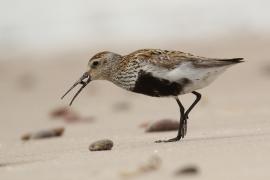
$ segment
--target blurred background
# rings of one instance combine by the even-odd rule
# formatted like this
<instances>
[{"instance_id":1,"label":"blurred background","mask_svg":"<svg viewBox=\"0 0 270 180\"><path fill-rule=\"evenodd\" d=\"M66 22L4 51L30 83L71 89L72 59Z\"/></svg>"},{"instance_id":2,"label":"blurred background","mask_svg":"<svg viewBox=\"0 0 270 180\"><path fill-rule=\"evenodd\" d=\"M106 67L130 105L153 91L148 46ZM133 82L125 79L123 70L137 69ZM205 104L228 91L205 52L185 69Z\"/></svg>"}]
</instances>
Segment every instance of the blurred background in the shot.
<instances>
[{"instance_id":1,"label":"blurred background","mask_svg":"<svg viewBox=\"0 0 270 180\"><path fill-rule=\"evenodd\" d=\"M173 100L168 98L153 98L127 92L107 82L92 82L80 95L71 108L80 116L93 119L93 123L79 123L72 125L62 121L54 121L51 116L54 110L68 105L71 95L61 102L60 97L85 71L88 60L97 52L107 50L125 55L138 49L145 48L157 48L171 50L177 50L208 57L231 58L241 57L245 58L246 62L233 67L226 72L210 86L200 91L203 95L203 99L191 114L187 139L232 136L267 134L270 129L269 117L270 95L270 62L269 58L270 36L270 25L269 0L118 0L49 0L45 1L29 0L25 1L17 0L0 0L0 152L0 161L35 160L40 157L47 160L54 158L59 154L74 151L79 154L87 147L89 142L100 137L110 137L120 144L133 142L135 137L137 142L145 142L149 147L143 151L152 150L149 143L160 138L172 137L176 134L147 135L137 126L148 121L154 121L164 118L178 119L179 114L177 106ZM225 153L220 170L225 169L236 170L228 157L234 156L236 162L234 166L250 168L262 171L270 165L263 167L259 166L260 159L266 162L267 154L260 153L252 164L248 162L249 158L258 152L256 147L266 150L263 146L238 145L246 141L236 142L240 154L234 155L234 149L226 152L226 148L214 151ZM65 126L67 130L63 138L49 144L52 149L48 149L46 142L21 146L20 139L22 134L42 129L51 128L57 126ZM221 155L216 153L216 159L212 161L206 152L199 163L203 163L208 167L215 167L218 173L216 162ZM180 96L187 107L195 98L191 95ZM129 153L129 157L140 157L143 153ZM241 149L249 149L251 154L243 155ZM6 173L4 177L14 177L11 171ZM170 153L179 151L182 147L174 150L172 146ZM20 171L21 175L28 176L27 172ZM211 144L217 148L223 145ZM123 150L127 145L117 147ZM243 168L240 174L248 171ZM141 144L135 147L146 147ZM109 168L114 166L106 163ZM83 174L76 171L78 176ZM124 164L125 160L118 160ZM79 159L84 162L83 158Z\"/></svg>"},{"instance_id":2,"label":"blurred background","mask_svg":"<svg viewBox=\"0 0 270 180\"><path fill-rule=\"evenodd\" d=\"M37 54L48 55L48 54L85 53L91 51L96 51L106 49L126 53L138 48L149 47L155 47L164 48L180 46L181 49L186 48L181 43L188 41L193 41L199 43L205 43L212 39L216 39L221 37L242 36L257 36L261 37L268 36L270 26L268 9L269 5L269 1L265 0L205 0L201 1L187 0L146 0L129 1L117 0L92 0L88 1L84 0L75 1L65 0L58 0L38 1L30 0L26 1L13 0L7 1L1 0L0 5L1 10L0 15L1 20L0 29L0 46L1 60L15 59L22 56Z\"/></svg>"}]
</instances>

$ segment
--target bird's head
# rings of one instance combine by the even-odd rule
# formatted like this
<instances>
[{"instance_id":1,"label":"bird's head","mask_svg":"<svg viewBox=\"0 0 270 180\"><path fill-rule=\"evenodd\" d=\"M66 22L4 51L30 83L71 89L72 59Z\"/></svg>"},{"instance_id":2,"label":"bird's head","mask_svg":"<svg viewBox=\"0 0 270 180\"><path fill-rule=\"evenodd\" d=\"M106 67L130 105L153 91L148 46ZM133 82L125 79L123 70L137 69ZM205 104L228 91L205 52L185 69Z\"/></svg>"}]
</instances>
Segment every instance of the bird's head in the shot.
<instances>
[{"instance_id":1,"label":"bird's head","mask_svg":"<svg viewBox=\"0 0 270 180\"><path fill-rule=\"evenodd\" d=\"M118 54L111 52L106 51L95 54L89 61L88 64L88 74L91 78L91 80L106 80L110 79L110 75L112 71L112 68L114 68L114 64L116 64L116 61L122 57Z\"/></svg>"},{"instance_id":2,"label":"bird's head","mask_svg":"<svg viewBox=\"0 0 270 180\"><path fill-rule=\"evenodd\" d=\"M79 80L75 82L73 86L62 96L62 99L75 87L80 84L82 85L82 86L75 95L71 101L70 104L71 106L75 99L87 84L88 84L93 80L109 80L111 75L111 73L115 67L116 62L120 59L121 59L121 55L111 52L106 51L98 53L91 58L88 63L87 71L83 74Z\"/></svg>"}]
</instances>

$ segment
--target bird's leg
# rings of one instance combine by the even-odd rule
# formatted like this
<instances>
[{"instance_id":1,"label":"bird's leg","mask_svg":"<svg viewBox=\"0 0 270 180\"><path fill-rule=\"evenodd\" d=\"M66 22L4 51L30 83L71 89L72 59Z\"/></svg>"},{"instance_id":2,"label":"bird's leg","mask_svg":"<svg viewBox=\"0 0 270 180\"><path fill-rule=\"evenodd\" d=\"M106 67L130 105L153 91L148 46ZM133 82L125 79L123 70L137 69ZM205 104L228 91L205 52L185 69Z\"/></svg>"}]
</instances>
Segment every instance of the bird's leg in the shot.
<instances>
[{"instance_id":1,"label":"bird's leg","mask_svg":"<svg viewBox=\"0 0 270 180\"><path fill-rule=\"evenodd\" d=\"M195 100L185 113L185 114L186 119L190 118L188 116L191 111L196 105L200 100L201 98L201 94L195 91L191 92L196 96L196 99Z\"/></svg>"},{"instance_id":2,"label":"bird's leg","mask_svg":"<svg viewBox=\"0 0 270 180\"><path fill-rule=\"evenodd\" d=\"M194 102L192 104L184 114L185 118L184 119L184 126L183 124L184 128L183 128L184 130L184 136L186 135L187 131L187 119L190 117L188 116L191 111L196 105L200 100L201 98L201 94L195 91L191 92L196 96L196 98Z\"/></svg>"},{"instance_id":3,"label":"bird's leg","mask_svg":"<svg viewBox=\"0 0 270 180\"><path fill-rule=\"evenodd\" d=\"M180 101L178 97L175 97L175 99L179 107L180 111L180 121L179 126L178 133L176 137L168 140L163 140L155 141L156 143L165 142L171 142L178 141L182 138L183 138L185 134L184 135L185 131L184 127L185 115L185 111L184 107Z\"/></svg>"}]
</instances>

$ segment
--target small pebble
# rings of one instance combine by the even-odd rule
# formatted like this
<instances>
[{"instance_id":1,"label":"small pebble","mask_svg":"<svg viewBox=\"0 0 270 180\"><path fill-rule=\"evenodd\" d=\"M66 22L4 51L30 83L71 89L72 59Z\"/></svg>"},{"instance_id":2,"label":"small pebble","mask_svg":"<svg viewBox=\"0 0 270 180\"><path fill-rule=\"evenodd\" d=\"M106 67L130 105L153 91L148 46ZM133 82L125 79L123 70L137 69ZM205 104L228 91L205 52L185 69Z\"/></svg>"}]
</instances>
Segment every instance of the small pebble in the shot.
<instances>
[{"instance_id":1,"label":"small pebble","mask_svg":"<svg viewBox=\"0 0 270 180\"><path fill-rule=\"evenodd\" d=\"M162 119L164 120L160 120L151 124L146 128L146 132L158 132L169 131L178 130L179 126L179 121L167 119Z\"/></svg>"},{"instance_id":2,"label":"small pebble","mask_svg":"<svg viewBox=\"0 0 270 180\"><path fill-rule=\"evenodd\" d=\"M175 175L179 176L177 175L195 175L199 173L198 167L194 166L187 166L185 167L184 167L178 170L175 174Z\"/></svg>"},{"instance_id":3,"label":"small pebble","mask_svg":"<svg viewBox=\"0 0 270 180\"><path fill-rule=\"evenodd\" d=\"M50 113L50 116L53 118L58 118L62 120L67 123L71 123L86 122L91 122L95 119L92 117L82 117L76 112L70 108L68 107L62 107L58 108L54 110Z\"/></svg>"},{"instance_id":4,"label":"small pebble","mask_svg":"<svg viewBox=\"0 0 270 180\"><path fill-rule=\"evenodd\" d=\"M125 171L120 174L123 178L129 178L139 176L146 174L150 172L157 171L159 169L160 169L162 162L160 157L156 155L155 155L151 157L150 158L148 161L141 165L136 169L132 171Z\"/></svg>"},{"instance_id":5,"label":"small pebble","mask_svg":"<svg viewBox=\"0 0 270 180\"><path fill-rule=\"evenodd\" d=\"M77 113L70 108L68 107L61 107L59 108L58 108L54 110L50 113L50 116L53 118L61 118L66 122L72 122L77 121L81 118L78 113Z\"/></svg>"},{"instance_id":6,"label":"small pebble","mask_svg":"<svg viewBox=\"0 0 270 180\"><path fill-rule=\"evenodd\" d=\"M69 113L70 113L70 109L67 107L59 107L61 108L54 109L50 114L51 117L56 118L62 117Z\"/></svg>"},{"instance_id":7,"label":"small pebble","mask_svg":"<svg viewBox=\"0 0 270 180\"><path fill-rule=\"evenodd\" d=\"M64 122L69 123L79 122L81 119L81 117L76 113L72 111L70 111L70 112L63 116L62 118Z\"/></svg>"},{"instance_id":8,"label":"small pebble","mask_svg":"<svg viewBox=\"0 0 270 180\"><path fill-rule=\"evenodd\" d=\"M32 139L40 139L49 138L62 136L62 135L64 132L64 128L62 127L60 128L51 129L47 130L44 130L32 133L28 133L22 136L21 139L25 141Z\"/></svg>"},{"instance_id":9,"label":"small pebble","mask_svg":"<svg viewBox=\"0 0 270 180\"><path fill-rule=\"evenodd\" d=\"M148 161L146 164L140 166L139 169L140 172L148 172L159 169L161 165L161 161L162 162L160 157L156 155L154 156L152 156Z\"/></svg>"},{"instance_id":10,"label":"small pebble","mask_svg":"<svg viewBox=\"0 0 270 180\"><path fill-rule=\"evenodd\" d=\"M111 150L113 146L113 141L112 141L108 139L105 139L101 140L94 142L89 146L89 150L92 151L98 151Z\"/></svg>"}]
</instances>

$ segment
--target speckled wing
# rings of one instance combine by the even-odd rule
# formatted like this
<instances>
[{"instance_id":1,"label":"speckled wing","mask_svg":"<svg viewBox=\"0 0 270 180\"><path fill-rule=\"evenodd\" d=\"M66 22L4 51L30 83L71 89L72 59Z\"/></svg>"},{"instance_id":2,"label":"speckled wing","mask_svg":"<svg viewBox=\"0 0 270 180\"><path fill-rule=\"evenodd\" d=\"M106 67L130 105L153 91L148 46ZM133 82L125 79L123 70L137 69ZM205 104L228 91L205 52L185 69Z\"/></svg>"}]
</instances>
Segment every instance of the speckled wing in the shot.
<instances>
[{"instance_id":1,"label":"speckled wing","mask_svg":"<svg viewBox=\"0 0 270 180\"><path fill-rule=\"evenodd\" d=\"M142 49L129 54L128 57L130 59L134 59L156 66L161 68L172 69L179 65L180 64L186 61L192 61L196 59L201 59L191 54L178 51L171 51L156 49Z\"/></svg>"},{"instance_id":2,"label":"speckled wing","mask_svg":"<svg viewBox=\"0 0 270 180\"><path fill-rule=\"evenodd\" d=\"M207 58L193 55L189 53L185 53L180 51L171 51L156 49L141 49L130 54L127 56L131 59L136 59L142 62L145 62L150 65L150 64L157 67L158 68L164 68L170 70L180 66L180 65L184 63L188 63L192 64L195 68L205 68L216 67L225 66L237 63L242 62L242 58L226 59Z\"/></svg>"},{"instance_id":3,"label":"speckled wing","mask_svg":"<svg viewBox=\"0 0 270 180\"><path fill-rule=\"evenodd\" d=\"M145 87L149 87L147 92L143 93L153 96L167 96L166 92L173 89L174 93L170 92L172 95L189 93L195 90L200 89L208 85L212 82L222 73L230 66L237 63L242 62L242 58L228 59L213 59L196 56L178 51L170 51L154 49L142 49L128 55L129 64L135 62L139 64L138 79L140 80L135 85L134 92L143 92ZM164 88L167 91L163 91ZM164 83L166 86L165 88Z\"/></svg>"}]
</instances>

